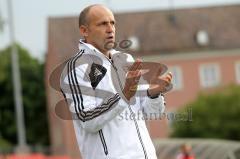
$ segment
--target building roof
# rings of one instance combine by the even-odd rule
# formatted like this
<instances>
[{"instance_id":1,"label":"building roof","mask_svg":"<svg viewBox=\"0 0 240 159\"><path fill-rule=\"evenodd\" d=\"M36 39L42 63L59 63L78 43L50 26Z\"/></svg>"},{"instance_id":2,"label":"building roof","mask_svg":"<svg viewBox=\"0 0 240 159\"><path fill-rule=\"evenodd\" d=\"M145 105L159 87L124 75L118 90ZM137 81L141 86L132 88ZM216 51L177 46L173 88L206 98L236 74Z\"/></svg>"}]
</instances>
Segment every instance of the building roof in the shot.
<instances>
[{"instance_id":1,"label":"building roof","mask_svg":"<svg viewBox=\"0 0 240 159\"><path fill-rule=\"evenodd\" d=\"M184 9L172 11L153 11L149 12L129 13L118 14L116 15L118 31L117 35L119 39L127 38L130 36L135 36L139 38L140 48L141 52L146 53L172 52L185 51L189 51L203 49L217 49L240 48L240 5L235 6L230 6L212 7L202 8ZM205 46L199 46L196 41L196 35L199 30L206 31L209 37L209 44Z\"/></svg>"},{"instance_id":2,"label":"building roof","mask_svg":"<svg viewBox=\"0 0 240 159\"><path fill-rule=\"evenodd\" d=\"M240 5L233 5L231 6L209 7L203 8L181 9L173 11L166 10L128 13L117 13L115 16L117 22L116 26L117 30L117 41L125 40L131 37L136 37L139 42L139 50L135 51L140 55L159 54L175 52L188 52L205 49L219 49L240 48ZM77 50L77 44L80 37L78 29L78 17L65 17L61 18L49 18L49 51L51 50L63 56L66 54L73 53ZM196 38L197 34L199 31L203 32L205 40L207 35L210 43L202 46L197 43Z\"/></svg>"}]
</instances>

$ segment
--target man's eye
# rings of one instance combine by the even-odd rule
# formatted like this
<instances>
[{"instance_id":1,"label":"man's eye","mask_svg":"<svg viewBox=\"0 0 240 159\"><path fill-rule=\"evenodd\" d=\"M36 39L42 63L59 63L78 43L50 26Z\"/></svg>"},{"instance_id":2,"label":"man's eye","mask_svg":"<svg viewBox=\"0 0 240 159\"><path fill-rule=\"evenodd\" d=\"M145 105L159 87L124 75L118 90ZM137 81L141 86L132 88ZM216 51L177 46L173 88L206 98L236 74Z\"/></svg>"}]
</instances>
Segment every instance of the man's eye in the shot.
<instances>
[{"instance_id":1,"label":"man's eye","mask_svg":"<svg viewBox=\"0 0 240 159\"><path fill-rule=\"evenodd\" d=\"M107 25L107 22L103 22L102 25Z\"/></svg>"}]
</instances>

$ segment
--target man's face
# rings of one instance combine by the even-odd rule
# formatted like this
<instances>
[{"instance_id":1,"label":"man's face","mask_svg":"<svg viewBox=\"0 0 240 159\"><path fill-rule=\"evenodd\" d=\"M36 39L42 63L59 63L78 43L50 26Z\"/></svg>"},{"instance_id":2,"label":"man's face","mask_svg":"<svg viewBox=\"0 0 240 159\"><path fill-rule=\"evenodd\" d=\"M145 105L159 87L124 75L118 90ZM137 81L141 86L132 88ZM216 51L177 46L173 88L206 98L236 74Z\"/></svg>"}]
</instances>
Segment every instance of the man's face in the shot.
<instances>
[{"instance_id":1,"label":"man's face","mask_svg":"<svg viewBox=\"0 0 240 159\"><path fill-rule=\"evenodd\" d=\"M102 6L96 6L92 8L91 8L88 15L88 19L87 34L86 38L87 42L88 43L92 44L94 46L102 52L105 53L112 48L113 48L115 40L115 20L113 15L111 11L106 8Z\"/></svg>"}]
</instances>

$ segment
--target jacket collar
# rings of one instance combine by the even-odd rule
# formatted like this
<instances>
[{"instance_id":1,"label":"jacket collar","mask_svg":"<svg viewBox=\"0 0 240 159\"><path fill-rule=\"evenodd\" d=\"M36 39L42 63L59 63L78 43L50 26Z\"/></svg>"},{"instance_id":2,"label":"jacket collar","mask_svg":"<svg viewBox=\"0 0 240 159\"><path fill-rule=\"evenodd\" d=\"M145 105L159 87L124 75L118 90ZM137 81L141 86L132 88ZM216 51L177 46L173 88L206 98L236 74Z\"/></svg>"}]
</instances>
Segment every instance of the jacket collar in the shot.
<instances>
[{"instance_id":1,"label":"jacket collar","mask_svg":"<svg viewBox=\"0 0 240 159\"><path fill-rule=\"evenodd\" d=\"M78 46L80 51L83 47L86 48L90 50L88 53L96 55L102 57L106 57L104 54L91 44L87 43L86 43L84 39L80 39L79 41L79 45ZM118 53L120 52L114 49L111 49L110 52L111 56L112 56L117 53Z\"/></svg>"}]
</instances>

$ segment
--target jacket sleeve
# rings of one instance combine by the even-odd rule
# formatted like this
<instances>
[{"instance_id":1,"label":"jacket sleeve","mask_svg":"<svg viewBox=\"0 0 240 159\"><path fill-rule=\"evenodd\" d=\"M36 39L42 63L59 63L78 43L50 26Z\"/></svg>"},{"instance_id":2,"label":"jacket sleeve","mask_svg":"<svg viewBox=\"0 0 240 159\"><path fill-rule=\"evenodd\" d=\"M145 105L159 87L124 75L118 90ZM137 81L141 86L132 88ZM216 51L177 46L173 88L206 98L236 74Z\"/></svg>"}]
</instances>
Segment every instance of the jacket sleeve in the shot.
<instances>
[{"instance_id":1,"label":"jacket sleeve","mask_svg":"<svg viewBox=\"0 0 240 159\"><path fill-rule=\"evenodd\" d=\"M158 95L160 96L154 99L152 99L147 96L141 98L140 101L144 114L147 118L148 119L157 119L161 118L162 113L164 113L165 108L165 104L164 97L162 95Z\"/></svg>"},{"instance_id":2,"label":"jacket sleeve","mask_svg":"<svg viewBox=\"0 0 240 159\"><path fill-rule=\"evenodd\" d=\"M117 117L125 108L127 108L128 104L125 99L125 98L121 92L115 92L111 90L97 89L99 88L93 89L92 87L90 79L85 77L89 74L89 70L88 64L84 64L76 66L70 60L67 64L63 74L62 75L61 88L64 93L69 105L70 111L73 115L73 120L80 120L81 127L87 131L92 132L96 132L103 128L105 124ZM71 67L74 68L71 71Z\"/></svg>"},{"instance_id":3,"label":"jacket sleeve","mask_svg":"<svg viewBox=\"0 0 240 159\"><path fill-rule=\"evenodd\" d=\"M162 113L164 113L165 109L165 103L164 96L160 95L157 97L153 99L151 98L147 95L147 91L149 87L149 84L139 85L140 90L142 90L139 96L140 96L140 102L141 108L144 114L147 119L157 119L161 118ZM147 82L143 82L141 83L145 83ZM142 78L141 80L143 80Z\"/></svg>"}]
</instances>

